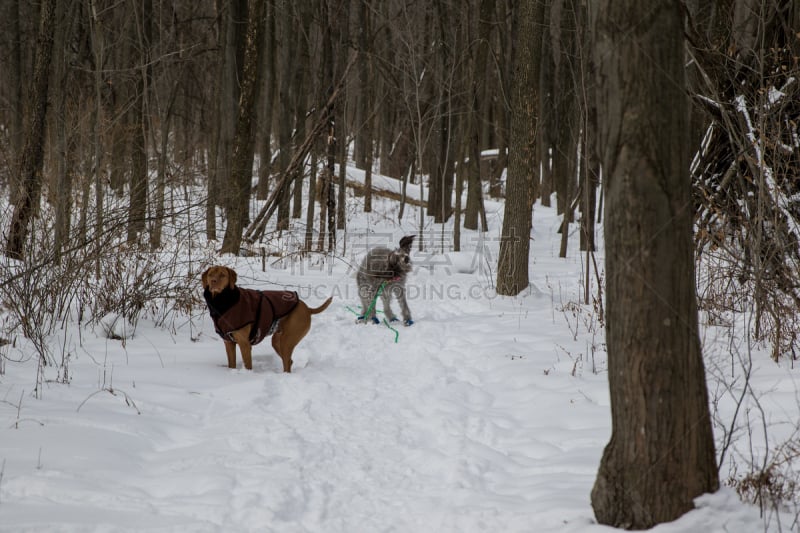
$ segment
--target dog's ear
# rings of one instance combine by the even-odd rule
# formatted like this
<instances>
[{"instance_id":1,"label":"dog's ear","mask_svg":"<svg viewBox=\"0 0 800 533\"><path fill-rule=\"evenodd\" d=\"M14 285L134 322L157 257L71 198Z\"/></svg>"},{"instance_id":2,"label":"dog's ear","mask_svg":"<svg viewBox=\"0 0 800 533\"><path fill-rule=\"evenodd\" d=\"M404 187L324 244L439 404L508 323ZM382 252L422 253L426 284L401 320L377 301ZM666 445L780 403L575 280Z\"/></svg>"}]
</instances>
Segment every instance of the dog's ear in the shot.
<instances>
[{"instance_id":1,"label":"dog's ear","mask_svg":"<svg viewBox=\"0 0 800 533\"><path fill-rule=\"evenodd\" d=\"M226 267L228 273L229 283L229 285L228 283L230 289L234 289L236 284L237 279L237 275L235 271L233 269Z\"/></svg>"},{"instance_id":2,"label":"dog's ear","mask_svg":"<svg viewBox=\"0 0 800 533\"><path fill-rule=\"evenodd\" d=\"M407 236L404 236L400 241L400 248L407 252L410 252L415 236L416 235L411 235Z\"/></svg>"},{"instance_id":3,"label":"dog's ear","mask_svg":"<svg viewBox=\"0 0 800 533\"><path fill-rule=\"evenodd\" d=\"M208 282L207 277L209 270L210 272L210 267L202 273L201 278L201 283L204 290L209 288L208 287Z\"/></svg>"}]
</instances>

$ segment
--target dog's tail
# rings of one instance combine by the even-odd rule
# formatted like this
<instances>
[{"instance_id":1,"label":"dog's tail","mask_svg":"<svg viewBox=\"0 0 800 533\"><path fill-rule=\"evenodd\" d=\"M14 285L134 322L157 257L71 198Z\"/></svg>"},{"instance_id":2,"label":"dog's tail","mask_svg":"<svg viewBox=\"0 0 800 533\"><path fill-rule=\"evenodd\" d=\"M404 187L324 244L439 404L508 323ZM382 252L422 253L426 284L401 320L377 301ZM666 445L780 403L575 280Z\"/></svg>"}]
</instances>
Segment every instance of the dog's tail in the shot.
<instances>
[{"instance_id":1,"label":"dog's tail","mask_svg":"<svg viewBox=\"0 0 800 533\"><path fill-rule=\"evenodd\" d=\"M323 312L332 302L332 297L329 297L323 304L316 308L309 308L309 310L310 314L317 314Z\"/></svg>"}]
</instances>

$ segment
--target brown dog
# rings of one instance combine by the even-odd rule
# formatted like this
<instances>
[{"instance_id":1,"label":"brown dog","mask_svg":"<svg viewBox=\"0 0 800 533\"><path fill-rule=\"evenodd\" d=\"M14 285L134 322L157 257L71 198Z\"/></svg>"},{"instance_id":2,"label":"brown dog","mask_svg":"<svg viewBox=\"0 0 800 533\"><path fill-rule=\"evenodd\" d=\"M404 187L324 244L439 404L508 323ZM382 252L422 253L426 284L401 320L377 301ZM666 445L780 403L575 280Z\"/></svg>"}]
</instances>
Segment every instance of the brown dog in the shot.
<instances>
[{"instance_id":1,"label":"brown dog","mask_svg":"<svg viewBox=\"0 0 800 533\"><path fill-rule=\"evenodd\" d=\"M261 291L236 287L237 274L232 269L222 266L212 266L201 275L204 294L216 331L224 340L229 368L236 368L236 348L238 344L245 369L252 370L252 356L251 347L272 333L272 346L283 361L284 372L291 372L293 350L310 329L311 315L324 311L332 301L331 296L319 307L311 309L292 291Z\"/></svg>"}]
</instances>

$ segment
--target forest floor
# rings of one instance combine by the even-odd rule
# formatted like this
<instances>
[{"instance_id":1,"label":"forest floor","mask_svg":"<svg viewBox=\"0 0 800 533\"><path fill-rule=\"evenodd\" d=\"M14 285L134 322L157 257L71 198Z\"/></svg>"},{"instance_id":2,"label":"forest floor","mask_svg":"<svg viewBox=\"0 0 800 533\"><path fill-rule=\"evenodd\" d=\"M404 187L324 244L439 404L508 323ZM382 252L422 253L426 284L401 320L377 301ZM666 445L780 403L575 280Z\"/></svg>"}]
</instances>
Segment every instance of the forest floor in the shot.
<instances>
[{"instance_id":1,"label":"forest floor","mask_svg":"<svg viewBox=\"0 0 800 533\"><path fill-rule=\"evenodd\" d=\"M409 301L415 323L412 327L355 324L358 301L353 270L368 247L396 243L402 235L417 233L419 216L411 208L398 223L396 202L376 198L374 214L361 213L359 198L350 197L347 250L337 258L322 255L275 261L262 271L260 258L223 257L219 260L237 270L240 285L259 289L291 288L313 307L332 294L334 305L313 319L311 331L297 348L293 373L285 375L268 341L254 348L254 371L226 369L224 349L204 308L164 329L143 318L126 341L110 339L101 328L68 324L51 339L54 353L68 355L68 384L55 368L44 368L44 380L37 389L37 360L24 340L3 348L4 366L0 378L0 532L168 531L369 532L597 532L614 530L595 524L589 498L600 457L611 432L604 337L595 307L581 304L585 259L577 250L577 234L572 235L567 259L558 258L560 221L553 210L536 205L530 262L531 289L518 297L498 297L493 290L503 203L486 201L489 233L464 232L462 252L451 252L451 238L431 223L424 231L428 252L414 252L415 269L409 280ZM742 504L731 487L698 499L696 509L673 523L654 528L658 532L757 532L766 527L757 507ZM764 350L756 353L750 384L758 391L771 391L760 398L776 438L798 420L797 370L774 364ZM709 383L717 402L715 421L733 418L737 382L725 390L712 370ZM724 367L723 335L706 329L708 364L716 369ZM742 440L740 448L758 451L760 444ZM718 443L725 433L716 425Z\"/></svg>"}]
</instances>

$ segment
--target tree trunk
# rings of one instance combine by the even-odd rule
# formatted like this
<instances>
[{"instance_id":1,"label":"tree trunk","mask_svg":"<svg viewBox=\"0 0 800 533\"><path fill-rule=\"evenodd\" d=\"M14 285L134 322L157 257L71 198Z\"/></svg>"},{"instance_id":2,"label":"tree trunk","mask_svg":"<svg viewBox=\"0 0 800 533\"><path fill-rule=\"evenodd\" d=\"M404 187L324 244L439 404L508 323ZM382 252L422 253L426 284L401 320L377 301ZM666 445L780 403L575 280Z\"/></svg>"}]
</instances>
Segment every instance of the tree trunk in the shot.
<instances>
[{"instance_id":1,"label":"tree trunk","mask_svg":"<svg viewBox=\"0 0 800 533\"><path fill-rule=\"evenodd\" d=\"M311 70L311 59L308 39L299 39L297 43L293 89L294 93L292 104L295 125L293 152L297 153L306 138L307 124L307 114L310 99L309 95L312 94L310 70ZM292 218L300 218L302 213L303 193L303 184L305 176L306 159L304 156L303 163L299 167L293 178L294 187L293 192ZM308 3L298 3L299 13L300 35L309 35L313 14Z\"/></svg>"},{"instance_id":2,"label":"tree trunk","mask_svg":"<svg viewBox=\"0 0 800 533\"><path fill-rule=\"evenodd\" d=\"M344 106L337 106L338 111L338 119L335 121L336 125L336 135L338 136L336 149L338 162L338 178L337 199L336 226L337 230L346 230L346 200L347 158L347 136L345 124L345 113ZM344 94L342 101L346 101L346 97Z\"/></svg>"},{"instance_id":3,"label":"tree trunk","mask_svg":"<svg viewBox=\"0 0 800 533\"><path fill-rule=\"evenodd\" d=\"M565 222L561 227L562 232L567 232L567 222L573 222L573 214L570 208L574 196L576 178L575 174L577 158L578 119L579 109L577 104L579 91L578 69L575 65L576 60L576 18L577 0L553 0L551 10L551 32L553 39L552 49L555 68L554 78L555 84L553 91L554 100L555 124L553 158L553 181L557 195L557 210L559 214L565 214Z\"/></svg>"},{"instance_id":4,"label":"tree trunk","mask_svg":"<svg viewBox=\"0 0 800 533\"><path fill-rule=\"evenodd\" d=\"M219 25L219 44L221 51L216 90L214 136L211 154L208 190L209 194L206 216L206 231L210 239L216 237L216 206L221 205L227 211L231 209L233 201L232 166L231 158L239 110L240 84L243 74L243 62L247 25L246 17L247 9L247 0L224 0L220 2L221 10Z\"/></svg>"},{"instance_id":5,"label":"tree trunk","mask_svg":"<svg viewBox=\"0 0 800 533\"><path fill-rule=\"evenodd\" d=\"M347 169L348 139L347 102L348 85L346 84L342 87L341 104L335 107L336 147L339 169L338 183L336 203L336 230L346 230L346 177ZM333 10L329 19L333 25L332 44L334 48L338 52L335 56L335 68L333 81L339 79L347 64L349 54L348 45L350 37L349 24L349 0L336 0L333 4ZM335 248L331 246L331 252Z\"/></svg>"},{"instance_id":6,"label":"tree trunk","mask_svg":"<svg viewBox=\"0 0 800 533\"><path fill-rule=\"evenodd\" d=\"M101 234L104 224L104 195L103 172L105 162L101 131L104 106L103 102L104 80L103 69L106 59L106 48L99 22L99 17L96 7L92 2L92 10L89 16L90 26L91 49L94 63L93 79L94 83L94 106L95 110L92 120L91 132L94 157L92 168L95 191L94 199L95 203L95 209L94 232L97 237ZM88 176L92 174L86 173L87 177L84 181L80 231L82 243L86 243L88 238L89 182Z\"/></svg>"},{"instance_id":7,"label":"tree trunk","mask_svg":"<svg viewBox=\"0 0 800 533\"><path fill-rule=\"evenodd\" d=\"M17 154L21 153L23 148L24 126L23 116L25 112L23 91L25 85L24 81L25 77L23 70L22 47L23 40L20 21L20 16L23 0L16 0L9 7L9 25L11 29L10 56L10 63L9 80L11 88L9 105L11 114L11 145L12 153ZM11 191L17 191L20 184L12 181L11 186ZM16 198L12 198L12 202L16 202Z\"/></svg>"},{"instance_id":8,"label":"tree trunk","mask_svg":"<svg viewBox=\"0 0 800 533\"><path fill-rule=\"evenodd\" d=\"M297 59L298 42L301 37L299 22L295 14L295 9L286 3L282 21L282 36L279 97L278 122L278 133L279 153L277 157L278 167L282 174L287 169L292 159L293 151L293 132L295 125L296 115L294 111L296 101L298 97L293 88L294 77L297 72ZM287 187L280 197L277 212L277 230L283 230L288 229L290 212L290 188Z\"/></svg>"},{"instance_id":9,"label":"tree trunk","mask_svg":"<svg viewBox=\"0 0 800 533\"><path fill-rule=\"evenodd\" d=\"M554 189L552 160L553 133L556 128L554 118L554 66L551 35L549 31L542 32L541 59L539 86L539 101L540 119L538 123L537 141L538 159L541 171L540 190L541 206L550 207L552 200L551 196ZM544 20L550 22L551 0L542 0L544 4Z\"/></svg>"},{"instance_id":10,"label":"tree trunk","mask_svg":"<svg viewBox=\"0 0 800 533\"><path fill-rule=\"evenodd\" d=\"M173 117L174 104L178 93L176 86L171 91L170 100L164 113L160 120L160 147L157 166L155 194L153 202L154 215L150 230L150 246L152 251L156 251L162 246L162 236L164 223L167 180L167 170L169 154L169 140Z\"/></svg>"},{"instance_id":11,"label":"tree trunk","mask_svg":"<svg viewBox=\"0 0 800 533\"><path fill-rule=\"evenodd\" d=\"M151 70L149 56L152 28L152 0L143 0L140 4L134 7L133 12L137 19L133 25L133 29L140 53L137 58L139 70L131 112L132 119L131 158L131 172L129 192L130 196L130 204L128 209L127 240L129 244L137 242L145 228L146 222L148 197L147 116L147 94L150 86Z\"/></svg>"},{"instance_id":12,"label":"tree trunk","mask_svg":"<svg viewBox=\"0 0 800 533\"><path fill-rule=\"evenodd\" d=\"M528 288L529 282L528 266L532 217L532 202L531 185L538 170L536 162L536 122L537 107L536 82L539 78L541 42L541 33L544 26L544 5L540 0L520 3L518 16L519 30L519 44L514 62L513 77L511 83L511 107L514 111L511 118L510 147L506 197L499 255L497 281L497 293L503 295L515 295Z\"/></svg>"},{"instance_id":13,"label":"tree trunk","mask_svg":"<svg viewBox=\"0 0 800 533\"><path fill-rule=\"evenodd\" d=\"M35 56L31 91L32 115L25 137L24 145L19 165L19 179L20 193L15 197L17 200L12 217L6 247L6 255L12 258L23 259L23 249L27 241L31 223L38 208L41 196L43 156L45 139L45 122L47 107L49 84L49 74L54 40L56 0L43 0L40 9L40 21Z\"/></svg>"},{"instance_id":14,"label":"tree trunk","mask_svg":"<svg viewBox=\"0 0 800 533\"><path fill-rule=\"evenodd\" d=\"M693 508L693 499L704 493L717 490L719 485L708 405L708 397L698 332L692 240L692 206L688 163L688 105L685 90L683 14L679 0L654 0L645 4L635 0L598 0L593 6L600 153L607 187L605 225L607 289L607 337L612 425L612 436L604 451L591 499L598 522L616 527L643 529L674 520Z\"/></svg>"},{"instance_id":15,"label":"tree trunk","mask_svg":"<svg viewBox=\"0 0 800 533\"><path fill-rule=\"evenodd\" d=\"M312 152L311 157L309 177L309 188L307 201L306 222L305 239L304 250L308 252L312 251L313 241L314 215L316 198L317 170L318 163L316 153Z\"/></svg>"},{"instance_id":16,"label":"tree trunk","mask_svg":"<svg viewBox=\"0 0 800 533\"><path fill-rule=\"evenodd\" d=\"M246 42L240 89L238 116L231 160L231 185L232 200L228 208L228 220L221 250L222 253L239 254L244 229L247 224L253 170L254 144L253 139L254 135L253 120L256 115L256 105L258 98L263 61L264 26L266 0L254 0L250 6L247 18Z\"/></svg>"},{"instance_id":17,"label":"tree trunk","mask_svg":"<svg viewBox=\"0 0 800 533\"><path fill-rule=\"evenodd\" d=\"M267 198L272 170L272 125L274 113L277 73L276 66L276 52L277 48L275 0L268 0L267 24L265 50L264 94L262 99L262 114L259 123L261 134L260 162L256 195L259 200L263 200Z\"/></svg>"},{"instance_id":18,"label":"tree trunk","mask_svg":"<svg viewBox=\"0 0 800 533\"><path fill-rule=\"evenodd\" d=\"M70 24L59 24L56 28L54 37L55 59L55 67L53 71L55 91L54 100L56 104L51 122L55 124L55 156L57 163L56 185L51 188L51 194L55 196L54 254L57 262L60 263L62 250L68 239L71 229L72 178L73 172L74 150L70 150L67 123L67 95L68 59L65 46L67 29ZM56 8L56 16L59 21L71 20L72 12L68 13L64 2L59 2Z\"/></svg>"},{"instance_id":19,"label":"tree trunk","mask_svg":"<svg viewBox=\"0 0 800 533\"><path fill-rule=\"evenodd\" d=\"M380 129L377 124L376 116L380 108L373 95L381 94L380 87L381 81L375 78L372 57L376 52L370 45L369 35L372 25L370 14L370 6L368 0L355 0L358 5L358 26L359 66L360 100L358 106L360 118L357 122L359 128L356 146L356 157L357 165L361 164L365 172L364 185L364 212L372 212L372 176L376 141L375 136L379 134ZM377 144L380 146L380 138Z\"/></svg>"},{"instance_id":20,"label":"tree trunk","mask_svg":"<svg viewBox=\"0 0 800 533\"><path fill-rule=\"evenodd\" d=\"M367 170L368 159L372 159L373 130L371 126L373 122L372 95L371 85L372 81L370 63L373 51L369 50L370 14L370 7L367 0L352 0L352 9L356 10L358 23L357 35L358 51L358 99L356 103L356 112L354 138L355 142L354 157L356 167L363 170ZM369 194L369 189L364 190Z\"/></svg>"},{"instance_id":21,"label":"tree trunk","mask_svg":"<svg viewBox=\"0 0 800 533\"><path fill-rule=\"evenodd\" d=\"M595 138L598 127L597 120L597 107L593 85L583 92L585 96L585 114L583 123L582 162L582 169L581 228L580 251L595 252L595 225L597 197L597 188L599 184L600 170L600 162L597 156L597 145ZM592 84L595 67L591 52L591 33L588 24L588 13L586 8L582 5L578 20L580 32L580 55L583 66L582 71L586 73L583 85ZM587 280L590 278L587 270Z\"/></svg>"}]
</instances>

